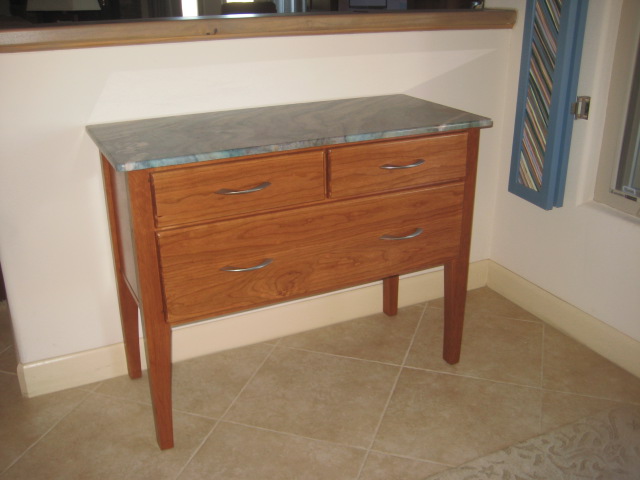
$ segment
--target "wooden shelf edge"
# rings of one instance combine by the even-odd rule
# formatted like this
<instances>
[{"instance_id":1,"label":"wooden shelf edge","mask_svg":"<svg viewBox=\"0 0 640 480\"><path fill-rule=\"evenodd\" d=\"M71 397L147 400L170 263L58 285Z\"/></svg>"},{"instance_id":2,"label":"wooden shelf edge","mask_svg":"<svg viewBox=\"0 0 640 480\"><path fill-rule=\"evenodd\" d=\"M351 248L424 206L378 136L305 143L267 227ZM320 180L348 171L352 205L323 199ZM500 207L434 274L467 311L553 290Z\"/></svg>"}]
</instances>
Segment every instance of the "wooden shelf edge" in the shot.
<instances>
[{"instance_id":1,"label":"wooden shelf edge","mask_svg":"<svg viewBox=\"0 0 640 480\"><path fill-rule=\"evenodd\" d=\"M158 20L124 22L0 30L0 53L52 50L161 43L278 36L291 36L408 31L489 29L512 29L516 20L516 10L487 9L480 11L448 11L339 14L266 15L225 17L219 16L190 19Z\"/></svg>"}]
</instances>

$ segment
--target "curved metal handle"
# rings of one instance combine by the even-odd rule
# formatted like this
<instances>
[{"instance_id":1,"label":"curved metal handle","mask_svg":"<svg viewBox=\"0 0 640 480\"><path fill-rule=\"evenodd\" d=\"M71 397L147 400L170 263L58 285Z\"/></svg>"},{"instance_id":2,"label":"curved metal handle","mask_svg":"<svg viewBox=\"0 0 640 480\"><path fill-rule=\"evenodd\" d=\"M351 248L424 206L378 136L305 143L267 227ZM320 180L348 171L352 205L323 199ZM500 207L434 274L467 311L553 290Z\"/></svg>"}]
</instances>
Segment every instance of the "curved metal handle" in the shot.
<instances>
[{"instance_id":1,"label":"curved metal handle","mask_svg":"<svg viewBox=\"0 0 640 480\"><path fill-rule=\"evenodd\" d=\"M245 190L241 190L221 189L215 192L216 194L225 195L236 195L252 193L257 192L263 190L272 184L269 182L263 182L255 187Z\"/></svg>"},{"instance_id":2,"label":"curved metal handle","mask_svg":"<svg viewBox=\"0 0 640 480\"><path fill-rule=\"evenodd\" d=\"M244 268L240 268L231 266L227 266L220 269L221 271L232 272L246 272L258 270L263 268L267 266L273 262L274 259L268 258L259 264L251 267Z\"/></svg>"},{"instance_id":3,"label":"curved metal handle","mask_svg":"<svg viewBox=\"0 0 640 480\"><path fill-rule=\"evenodd\" d=\"M425 159L420 159L409 165L401 165L385 164L380 166L379 168L384 169L390 170L414 168L419 166L425 163Z\"/></svg>"},{"instance_id":4,"label":"curved metal handle","mask_svg":"<svg viewBox=\"0 0 640 480\"><path fill-rule=\"evenodd\" d=\"M424 232L422 228L416 228L416 230L412 233L406 236L401 236L401 237L390 235L384 235L379 238L382 240L405 240L409 239L414 238L420 235Z\"/></svg>"}]
</instances>

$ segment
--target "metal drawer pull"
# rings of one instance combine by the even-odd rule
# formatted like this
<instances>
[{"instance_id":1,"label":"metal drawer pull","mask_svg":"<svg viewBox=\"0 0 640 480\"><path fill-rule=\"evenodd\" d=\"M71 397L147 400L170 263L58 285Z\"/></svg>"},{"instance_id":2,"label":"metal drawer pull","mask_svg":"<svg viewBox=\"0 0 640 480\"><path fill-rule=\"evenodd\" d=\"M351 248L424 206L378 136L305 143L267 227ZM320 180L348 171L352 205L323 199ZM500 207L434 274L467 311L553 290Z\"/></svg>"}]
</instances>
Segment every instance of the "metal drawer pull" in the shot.
<instances>
[{"instance_id":1,"label":"metal drawer pull","mask_svg":"<svg viewBox=\"0 0 640 480\"><path fill-rule=\"evenodd\" d=\"M406 236L399 236L401 237L390 235L384 235L379 238L382 240L405 240L409 239L414 238L422 234L424 230L421 228L417 228L414 232Z\"/></svg>"},{"instance_id":2,"label":"metal drawer pull","mask_svg":"<svg viewBox=\"0 0 640 480\"><path fill-rule=\"evenodd\" d=\"M265 182L250 189L245 190L241 190L221 189L215 192L216 194L227 195L235 195L252 193L257 192L263 190L271 185L271 182Z\"/></svg>"},{"instance_id":3,"label":"metal drawer pull","mask_svg":"<svg viewBox=\"0 0 640 480\"><path fill-rule=\"evenodd\" d=\"M267 258L261 263L252 267L244 268L239 268L231 266L227 266L220 269L221 271L232 272L245 272L258 270L263 268L267 266L273 262L273 259Z\"/></svg>"},{"instance_id":4,"label":"metal drawer pull","mask_svg":"<svg viewBox=\"0 0 640 480\"><path fill-rule=\"evenodd\" d=\"M425 163L425 159L420 159L409 165L401 165L385 164L380 166L379 168L384 169L390 170L414 168L419 166Z\"/></svg>"}]
</instances>

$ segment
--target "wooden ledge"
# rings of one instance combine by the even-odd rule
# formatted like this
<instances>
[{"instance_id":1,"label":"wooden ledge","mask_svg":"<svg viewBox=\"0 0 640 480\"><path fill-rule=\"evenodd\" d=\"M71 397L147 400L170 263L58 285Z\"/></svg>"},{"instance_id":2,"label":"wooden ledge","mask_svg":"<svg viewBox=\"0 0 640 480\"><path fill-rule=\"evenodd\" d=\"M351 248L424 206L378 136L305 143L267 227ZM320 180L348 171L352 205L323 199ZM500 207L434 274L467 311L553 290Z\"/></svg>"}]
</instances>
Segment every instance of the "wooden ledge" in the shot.
<instances>
[{"instance_id":1,"label":"wooden ledge","mask_svg":"<svg viewBox=\"0 0 640 480\"><path fill-rule=\"evenodd\" d=\"M160 43L260 37L410 31L487 29L511 29L516 22L516 10L483 10L479 11L452 11L332 14L251 15L203 17L191 19L127 21L98 24L85 24L0 30L0 53Z\"/></svg>"}]
</instances>

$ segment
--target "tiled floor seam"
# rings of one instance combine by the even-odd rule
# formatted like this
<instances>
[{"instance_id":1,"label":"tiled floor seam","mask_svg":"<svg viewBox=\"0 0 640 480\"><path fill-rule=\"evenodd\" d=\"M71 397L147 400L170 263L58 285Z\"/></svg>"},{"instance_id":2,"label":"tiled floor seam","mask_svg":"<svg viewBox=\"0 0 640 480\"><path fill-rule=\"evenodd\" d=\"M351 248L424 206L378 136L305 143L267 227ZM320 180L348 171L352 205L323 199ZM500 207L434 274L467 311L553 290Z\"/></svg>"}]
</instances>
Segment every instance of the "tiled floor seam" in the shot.
<instances>
[{"instance_id":1,"label":"tiled floor seam","mask_svg":"<svg viewBox=\"0 0 640 480\"><path fill-rule=\"evenodd\" d=\"M446 372L424 368L362 359L354 357L349 357L333 354L308 350L299 349L292 347L278 347L296 350L300 350L334 357L386 365L396 367L400 367L400 372L404 369L422 371L431 373L477 380L523 388L555 393L574 395L579 397L610 401L622 404L635 404L637 403L621 401L605 397L585 394L561 390L551 389L540 386L517 383L457 373ZM174 408L174 412L197 417L213 420L223 420L230 423L237 423L243 425L243 423L230 420L223 418L235 403L237 399L270 356L275 349L275 345L272 350L258 367L234 399L230 405L220 417L215 417L201 414L185 410ZM126 398L120 396L88 389L78 388L80 390L116 400L120 400L141 405L151 405L151 401L145 401ZM390 399L394 391L397 384L397 379L395 379L389 398Z\"/></svg>"},{"instance_id":2,"label":"tiled floor seam","mask_svg":"<svg viewBox=\"0 0 640 480\"><path fill-rule=\"evenodd\" d=\"M405 369L421 371L432 373L465 378L475 380L487 381L488 382L526 388L539 389L543 390L544 388L540 385L533 385L522 383L510 382L502 380L497 380L489 378L470 375L466 374L452 372L448 372L409 365L405 365L401 367Z\"/></svg>"},{"instance_id":3,"label":"tiled floor seam","mask_svg":"<svg viewBox=\"0 0 640 480\"><path fill-rule=\"evenodd\" d=\"M368 451L368 447L364 447L351 444L332 441L319 438L302 435L296 433L259 426L233 420L221 420L217 423L222 423L240 426L248 428L276 434L320 443L363 451L364 452Z\"/></svg>"},{"instance_id":4,"label":"tiled floor seam","mask_svg":"<svg viewBox=\"0 0 640 480\"><path fill-rule=\"evenodd\" d=\"M214 424L210 430L200 443L194 450L182 467L180 468L175 477L175 480L178 480L188 466L202 449L211 436L235 404L235 403L271 356L277 347L277 342L270 345L271 349L244 384L243 386L219 418Z\"/></svg>"},{"instance_id":5,"label":"tiled floor seam","mask_svg":"<svg viewBox=\"0 0 640 480\"><path fill-rule=\"evenodd\" d=\"M513 316L493 313L489 310L483 310L471 311L471 309L468 309L467 312L472 314L483 313L491 315L497 318L508 320L512 320L522 322L537 324L544 324L545 322L539 318L533 319L521 318ZM441 310L445 310L443 306L433 305L426 305L430 308Z\"/></svg>"},{"instance_id":6,"label":"tiled floor seam","mask_svg":"<svg viewBox=\"0 0 640 480\"><path fill-rule=\"evenodd\" d=\"M92 394L91 392L85 392L85 396L72 408L65 414L61 416L58 420L32 443L19 455L2 471L0 473L0 477L4 476L11 468L15 465L32 449L40 442L51 432L65 419L79 408L83 404L85 403Z\"/></svg>"},{"instance_id":7,"label":"tiled floor seam","mask_svg":"<svg viewBox=\"0 0 640 480\"><path fill-rule=\"evenodd\" d=\"M201 450L213 433L221 422L221 420L217 420L213 425L209 431L202 440L196 447L184 464L178 471L175 477L174 476L175 480L178 480L188 466L193 460L196 456Z\"/></svg>"},{"instance_id":8,"label":"tiled floor seam","mask_svg":"<svg viewBox=\"0 0 640 480\"><path fill-rule=\"evenodd\" d=\"M85 391L89 392L96 393L99 388L104 384L104 381L100 381L94 383L84 384L77 387L72 387L74 388Z\"/></svg>"},{"instance_id":9,"label":"tiled floor seam","mask_svg":"<svg viewBox=\"0 0 640 480\"><path fill-rule=\"evenodd\" d=\"M97 396L101 396L101 397L119 401L123 401L128 403L142 405L147 406L151 406L151 401L138 400L133 398L128 398L121 396L113 394L96 391L86 391L89 393L91 393Z\"/></svg>"},{"instance_id":10,"label":"tiled floor seam","mask_svg":"<svg viewBox=\"0 0 640 480\"><path fill-rule=\"evenodd\" d=\"M411 339L407 347L401 364L399 368L389 393L384 407L382 411L366 453L360 466L356 479L360 479L362 475L370 454L372 450L383 421L392 398L394 394L401 375L408 358L418 332L425 314L428 307L428 303L424 305L419 318L414 329Z\"/></svg>"},{"instance_id":11,"label":"tiled floor seam","mask_svg":"<svg viewBox=\"0 0 640 480\"><path fill-rule=\"evenodd\" d=\"M418 321L415 328L411 339L407 348L403 359L401 365L403 367L405 366L416 339L417 334L420 328L428 307L428 303L424 304L424 305Z\"/></svg>"},{"instance_id":12,"label":"tiled floor seam","mask_svg":"<svg viewBox=\"0 0 640 480\"><path fill-rule=\"evenodd\" d=\"M356 357L338 354L303 348L292 346L282 345L277 347L279 348L303 352L344 359L353 360L395 367L401 367L402 363L385 362L377 360Z\"/></svg>"},{"instance_id":13,"label":"tiled floor seam","mask_svg":"<svg viewBox=\"0 0 640 480\"><path fill-rule=\"evenodd\" d=\"M544 376L545 354L545 341L547 329L545 324L546 323L542 322L542 341L540 347L540 357L541 361L540 366L540 384L543 389L543 396L544 394ZM543 431L544 414L544 401L541 401L540 405L539 420L538 430L541 432Z\"/></svg>"},{"instance_id":14,"label":"tiled floor seam","mask_svg":"<svg viewBox=\"0 0 640 480\"><path fill-rule=\"evenodd\" d=\"M212 429L213 432L220 424L228 424L240 426L251 429L254 429L289 437L301 439L319 443L357 450L368 453L374 453L419 462L440 465L449 468L453 468L457 465L448 464L431 460L394 453L390 453L372 448L358 446L345 443L335 442L317 438L301 435L295 433L267 428L241 422L230 420L219 420ZM366 457L364 462L366 464ZM180 477L178 476L176 480Z\"/></svg>"},{"instance_id":15,"label":"tiled floor seam","mask_svg":"<svg viewBox=\"0 0 640 480\"><path fill-rule=\"evenodd\" d=\"M611 401L621 404L640 405L640 398L638 402L623 401L603 396L593 395L566 390L559 390L545 387L541 385L532 385L521 383L510 382L502 380L498 380L458 373L441 371L437 370L405 365L401 368L407 369L458 377L490 382L492 383L508 385L516 387L527 388L546 392L566 394L586 398Z\"/></svg>"},{"instance_id":16,"label":"tiled floor seam","mask_svg":"<svg viewBox=\"0 0 640 480\"><path fill-rule=\"evenodd\" d=\"M602 400L616 403L622 405L629 405L640 406L640 398L637 402L620 400L612 398L602 396L592 395L582 393L578 393L566 390L559 390L542 387L540 389L544 392L556 393L569 395L573 395L579 397L592 399L597 400Z\"/></svg>"},{"instance_id":17,"label":"tiled floor seam","mask_svg":"<svg viewBox=\"0 0 640 480\"><path fill-rule=\"evenodd\" d=\"M275 345L270 345L271 349L262 361L257 367L231 402L220 417L221 420L224 420L226 416L235 404L239 398L245 390L272 355L279 346Z\"/></svg>"},{"instance_id":18,"label":"tiled floor seam","mask_svg":"<svg viewBox=\"0 0 640 480\"><path fill-rule=\"evenodd\" d=\"M414 457L407 455L401 455L403 454L385 452L385 451L372 448L369 451L369 453L372 453L389 456L417 462L433 464L442 466L448 468L454 468L460 465L449 464L435 461L422 458Z\"/></svg>"}]
</instances>

